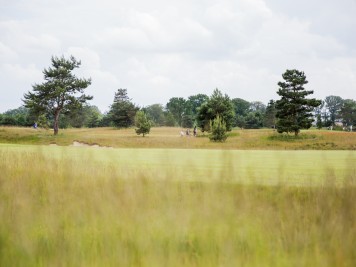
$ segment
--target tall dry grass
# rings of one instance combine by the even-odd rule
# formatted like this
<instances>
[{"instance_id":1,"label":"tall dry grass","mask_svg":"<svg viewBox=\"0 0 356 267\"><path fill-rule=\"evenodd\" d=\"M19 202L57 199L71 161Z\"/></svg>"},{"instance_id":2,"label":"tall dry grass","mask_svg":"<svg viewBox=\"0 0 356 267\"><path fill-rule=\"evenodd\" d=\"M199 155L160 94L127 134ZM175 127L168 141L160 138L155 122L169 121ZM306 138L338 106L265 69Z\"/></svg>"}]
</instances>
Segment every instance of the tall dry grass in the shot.
<instances>
[{"instance_id":1,"label":"tall dry grass","mask_svg":"<svg viewBox=\"0 0 356 267\"><path fill-rule=\"evenodd\" d=\"M319 186L264 186L256 184L244 185L228 182L231 174L228 169L219 173L221 179L211 183L191 182L176 176L177 172L165 168L162 172L145 172L139 165L135 170L115 161L104 164L95 158L96 149L68 156L69 149L61 149L50 155L42 146L35 150L17 149L0 149L0 266L356 266L356 206L355 172L351 170L345 178L343 186L334 186L336 172L330 169L326 172L329 176L324 184Z\"/></svg>"}]
</instances>

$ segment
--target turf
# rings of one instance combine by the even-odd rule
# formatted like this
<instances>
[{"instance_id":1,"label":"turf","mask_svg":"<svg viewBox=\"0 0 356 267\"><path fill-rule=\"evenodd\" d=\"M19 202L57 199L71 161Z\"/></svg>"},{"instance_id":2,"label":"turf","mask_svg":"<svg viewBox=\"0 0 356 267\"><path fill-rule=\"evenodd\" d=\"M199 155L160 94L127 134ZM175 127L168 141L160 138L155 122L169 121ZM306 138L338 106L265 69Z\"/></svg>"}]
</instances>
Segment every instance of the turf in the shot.
<instances>
[{"instance_id":1,"label":"turf","mask_svg":"<svg viewBox=\"0 0 356 267\"><path fill-rule=\"evenodd\" d=\"M356 151L303 151L241 150L175 149L121 149L78 147L37 146L29 145L15 145L1 144L0 151L9 158L11 154L15 159L21 157L22 154L31 154L35 160L37 154L49 159L69 161L79 165L85 164L99 171L109 167L126 171L126 179L133 173L139 173L159 179L176 179L190 181L212 182L222 180L229 182L246 184L250 183L268 185L284 184L289 185L319 185L327 182L324 177L333 178L337 184L342 184L347 176L356 172ZM22 164L37 164L34 162Z\"/></svg>"}]
</instances>

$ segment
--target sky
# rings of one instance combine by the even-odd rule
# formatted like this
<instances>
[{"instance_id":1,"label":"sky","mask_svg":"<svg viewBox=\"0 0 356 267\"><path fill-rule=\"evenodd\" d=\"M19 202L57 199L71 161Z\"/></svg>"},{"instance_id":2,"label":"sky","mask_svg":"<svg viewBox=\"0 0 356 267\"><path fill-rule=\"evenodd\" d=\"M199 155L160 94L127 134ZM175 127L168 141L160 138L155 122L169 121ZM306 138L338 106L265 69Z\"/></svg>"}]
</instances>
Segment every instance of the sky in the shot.
<instances>
[{"instance_id":1,"label":"sky","mask_svg":"<svg viewBox=\"0 0 356 267\"><path fill-rule=\"evenodd\" d=\"M266 104L271 99L278 99L278 83L286 69L297 69L305 72L308 82L306 90L314 90L312 97L322 99L330 95L338 95L345 99L349 98L356 99L356 0L288 0L182 0L178 1L156 0L0 0L0 113L21 106L24 93L32 90L32 85L44 82L42 70L50 66L52 56L73 56L82 61L82 66L74 72L78 77L91 78L93 83L85 91L95 97L90 103L97 106L103 112L108 110L118 88L125 88L133 102L142 107L157 103L165 105L171 97L186 97L200 93L211 95L214 89L218 88L232 98L240 98L250 101L261 101Z\"/></svg>"}]
</instances>

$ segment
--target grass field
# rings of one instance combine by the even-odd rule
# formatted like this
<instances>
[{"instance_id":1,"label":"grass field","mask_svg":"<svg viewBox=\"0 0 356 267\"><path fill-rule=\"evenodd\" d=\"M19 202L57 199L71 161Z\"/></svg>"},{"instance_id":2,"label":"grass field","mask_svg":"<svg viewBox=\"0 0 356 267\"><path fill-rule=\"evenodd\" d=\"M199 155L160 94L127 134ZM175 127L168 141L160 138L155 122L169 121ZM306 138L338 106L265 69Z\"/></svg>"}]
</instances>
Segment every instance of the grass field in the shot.
<instances>
[{"instance_id":1,"label":"grass field","mask_svg":"<svg viewBox=\"0 0 356 267\"><path fill-rule=\"evenodd\" d=\"M85 143L118 148L179 148L194 149L198 148L205 149L225 149L282 150L356 150L356 134L348 132L335 132L323 130L314 130L302 131L298 139L294 139L293 136L280 135L270 129L250 130L244 130L236 129L231 132L229 137L225 143L217 143L209 142L208 137L199 132L197 138L188 138L179 136L180 128L172 128L166 127L156 128L152 128L150 134L144 138L135 134L134 129L123 129L119 130L111 128L83 129L68 129L60 130L58 136L53 136L53 130L9 127L0 127L0 143L25 144L44 144L42 145L54 144L65 146L71 145L75 141L80 141Z\"/></svg>"},{"instance_id":2,"label":"grass field","mask_svg":"<svg viewBox=\"0 0 356 267\"><path fill-rule=\"evenodd\" d=\"M356 266L356 253L354 247L356 243L356 151L345 149L355 144L353 134L321 132L304 132L304 137L295 141L286 140L266 131L236 131L227 144L213 144L206 138L180 138L175 129L165 128L156 129L149 138L136 137L128 131L115 131L111 129L82 130L67 130L55 138L45 131L36 132L32 129L4 128L0 130L0 191L0 266ZM344 150L324 150L306 150L308 142L333 143ZM75 140L88 143L111 146L118 148L67 147ZM61 146L42 145L54 142Z\"/></svg>"}]
</instances>

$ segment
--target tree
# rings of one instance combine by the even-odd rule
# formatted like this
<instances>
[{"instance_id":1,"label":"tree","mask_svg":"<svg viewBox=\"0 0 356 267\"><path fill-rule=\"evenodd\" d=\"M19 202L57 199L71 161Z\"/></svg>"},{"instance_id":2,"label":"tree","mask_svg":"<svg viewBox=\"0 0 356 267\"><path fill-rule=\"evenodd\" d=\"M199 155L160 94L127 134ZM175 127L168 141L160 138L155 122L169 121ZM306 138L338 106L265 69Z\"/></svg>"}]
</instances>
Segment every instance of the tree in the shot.
<instances>
[{"instance_id":1,"label":"tree","mask_svg":"<svg viewBox=\"0 0 356 267\"><path fill-rule=\"evenodd\" d=\"M17 108L6 111L3 115L3 122L0 122L0 124L7 125L26 126L30 126L34 124L35 120L35 119L32 115L31 117L30 111L26 108L22 106L22 107Z\"/></svg>"},{"instance_id":2,"label":"tree","mask_svg":"<svg viewBox=\"0 0 356 267\"><path fill-rule=\"evenodd\" d=\"M316 116L317 122L316 120L316 125L317 129L321 130L320 129L324 126L323 125L321 117L321 114L317 114Z\"/></svg>"},{"instance_id":3,"label":"tree","mask_svg":"<svg viewBox=\"0 0 356 267\"><path fill-rule=\"evenodd\" d=\"M231 100L234 108L235 116L236 114L235 119L234 126L237 126L241 128L244 128L246 123L245 118L249 111L250 107L250 102L240 98L235 98Z\"/></svg>"},{"instance_id":4,"label":"tree","mask_svg":"<svg viewBox=\"0 0 356 267\"><path fill-rule=\"evenodd\" d=\"M220 115L217 115L215 119L212 121L210 121L210 125L211 133L208 138L212 141L217 142L224 142L227 138L226 128L226 124L222 118L221 119Z\"/></svg>"},{"instance_id":5,"label":"tree","mask_svg":"<svg viewBox=\"0 0 356 267\"><path fill-rule=\"evenodd\" d=\"M54 135L58 134L59 119L61 112L69 112L75 108L77 108L83 104L88 100L91 100L93 97L84 94L84 90L91 84L91 79L86 79L78 78L72 73L74 69L79 68L82 63L71 56L68 60L62 56L61 58L55 57L51 58L52 66L43 71L45 82L41 84L35 84L33 87L33 92L29 92L24 95L24 101L25 107L29 108L33 113L38 115L43 114L48 114L54 117Z\"/></svg>"},{"instance_id":6,"label":"tree","mask_svg":"<svg viewBox=\"0 0 356 267\"><path fill-rule=\"evenodd\" d=\"M343 103L343 99L339 96L335 96L331 95L332 96L327 96L325 99L325 105L327 109L329 112L330 120L332 125L335 125L335 121L338 115Z\"/></svg>"},{"instance_id":7,"label":"tree","mask_svg":"<svg viewBox=\"0 0 356 267\"><path fill-rule=\"evenodd\" d=\"M114 100L113 103L110 108L109 115L111 121L112 121L113 125L119 128L126 128L131 126L134 124L134 120L136 113L138 109L131 101L127 94L127 89L118 89L114 96Z\"/></svg>"},{"instance_id":8,"label":"tree","mask_svg":"<svg viewBox=\"0 0 356 267\"><path fill-rule=\"evenodd\" d=\"M163 107L161 104L152 104L154 105L150 105L142 109L146 114L151 121L157 126L161 126L165 125L165 119Z\"/></svg>"},{"instance_id":9,"label":"tree","mask_svg":"<svg viewBox=\"0 0 356 267\"><path fill-rule=\"evenodd\" d=\"M208 101L209 97L207 95L203 94L196 94L198 95L193 95L188 97L187 104L189 107L194 118L197 116L198 112L198 110L203 103L207 101Z\"/></svg>"},{"instance_id":10,"label":"tree","mask_svg":"<svg viewBox=\"0 0 356 267\"><path fill-rule=\"evenodd\" d=\"M276 107L277 111L276 116L278 120L276 125L278 133L288 132L294 132L296 137L302 128L306 129L311 127L313 120L313 114L311 113L313 109L321 104L321 100L311 99L306 99L306 96L313 94L313 91L306 91L303 86L308 83L304 72L299 71L294 69L295 70L287 70L282 76L285 81L278 83L279 87L277 94L281 96L281 99L276 101Z\"/></svg>"},{"instance_id":11,"label":"tree","mask_svg":"<svg viewBox=\"0 0 356 267\"><path fill-rule=\"evenodd\" d=\"M254 101L250 102L250 105L249 110L253 112L259 112L263 114L264 112L265 114L266 109L266 105L259 101Z\"/></svg>"},{"instance_id":12,"label":"tree","mask_svg":"<svg viewBox=\"0 0 356 267\"><path fill-rule=\"evenodd\" d=\"M218 115L219 115L226 125L226 130L231 132L234 122L235 114L233 105L228 95L223 95L219 89L215 89L213 93L207 102L203 103L199 109L198 115L197 120L198 118L198 125L202 131L210 131L210 121L214 120Z\"/></svg>"},{"instance_id":13,"label":"tree","mask_svg":"<svg viewBox=\"0 0 356 267\"><path fill-rule=\"evenodd\" d=\"M349 126L355 126L356 124L356 101L351 99L347 99L343 101L343 104L340 110L340 114L342 118L344 125Z\"/></svg>"},{"instance_id":14,"label":"tree","mask_svg":"<svg viewBox=\"0 0 356 267\"><path fill-rule=\"evenodd\" d=\"M49 123L47 118L44 114L40 114L42 115L38 116L37 123L39 128L40 127L46 129L46 130L49 129Z\"/></svg>"},{"instance_id":15,"label":"tree","mask_svg":"<svg viewBox=\"0 0 356 267\"><path fill-rule=\"evenodd\" d=\"M275 102L274 100L270 100L266 108L266 110L264 116L264 126L267 127L271 128L275 128L276 122L276 111Z\"/></svg>"},{"instance_id":16,"label":"tree","mask_svg":"<svg viewBox=\"0 0 356 267\"><path fill-rule=\"evenodd\" d=\"M263 116L261 112L257 111L255 112L249 112L245 118L245 128L248 129L258 129L262 127L263 125Z\"/></svg>"},{"instance_id":17,"label":"tree","mask_svg":"<svg viewBox=\"0 0 356 267\"><path fill-rule=\"evenodd\" d=\"M91 128L93 128L98 127L103 116L98 107L96 106L87 106L86 108L84 126Z\"/></svg>"},{"instance_id":18,"label":"tree","mask_svg":"<svg viewBox=\"0 0 356 267\"><path fill-rule=\"evenodd\" d=\"M73 127L77 128L86 127L97 127L101 116L101 112L100 111L97 107L92 105L85 104L80 107L75 109L74 109L70 112L68 112L64 113L64 118L60 120L63 122L63 126L61 123L61 127ZM88 122L91 121L90 123Z\"/></svg>"},{"instance_id":19,"label":"tree","mask_svg":"<svg viewBox=\"0 0 356 267\"><path fill-rule=\"evenodd\" d=\"M190 109L186 109L182 115L182 117L181 126L185 128L192 128L194 124L194 120L195 116L193 115L191 110Z\"/></svg>"},{"instance_id":20,"label":"tree","mask_svg":"<svg viewBox=\"0 0 356 267\"><path fill-rule=\"evenodd\" d=\"M238 115L245 116L249 112L250 106L250 102L247 101L243 99L239 98L235 98L231 100L233 101L232 102L234 107L235 114Z\"/></svg>"},{"instance_id":21,"label":"tree","mask_svg":"<svg viewBox=\"0 0 356 267\"><path fill-rule=\"evenodd\" d=\"M164 113L165 117L165 125L168 126L173 127L177 125L177 123L172 113L168 111L167 111Z\"/></svg>"},{"instance_id":22,"label":"tree","mask_svg":"<svg viewBox=\"0 0 356 267\"><path fill-rule=\"evenodd\" d=\"M137 134L138 135L142 134L144 138L145 134L149 134L151 126L151 121L147 118L146 114L142 111L137 111L135 118L135 126L138 127L134 130Z\"/></svg>"},{"instance_id":23,"label":"tree","mask_svg":"<svg viewBox=\"0 0 356 267\"><path fill-rule=\"evenodd\" d=\"M182 126L182 118L184 114L186 108L185 103L186 105L186 101L184 98L180 97L172 97L174 98L170 98L169 101L166 105L166 110L172 114L175 120L178 124L180 126Z\"/></svg>"}]
</instances>

